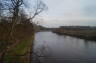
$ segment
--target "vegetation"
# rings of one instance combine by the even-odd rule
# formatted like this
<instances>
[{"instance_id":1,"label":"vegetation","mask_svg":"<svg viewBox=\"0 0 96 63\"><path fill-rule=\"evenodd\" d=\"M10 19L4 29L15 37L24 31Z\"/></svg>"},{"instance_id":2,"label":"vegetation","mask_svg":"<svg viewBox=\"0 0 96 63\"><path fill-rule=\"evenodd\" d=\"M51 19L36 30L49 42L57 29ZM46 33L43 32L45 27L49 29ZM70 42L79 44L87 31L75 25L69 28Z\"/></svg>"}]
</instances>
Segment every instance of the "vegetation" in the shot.
<instances>
[{"instance_id":1,"label":"vegetation","mask_svg":"<svg viewBox=\"0 0 96 63\"><path fill-rule=\"evenodd\" d=\"M43 11L46 9L47 9L47 7L41 0L37 0L35 3L35 5L31 8L33 8L32 12L29 12L27 9L27 11L25 10L28 5L29 5L28 2L24 2L27 0L0 0L0 63L28 63L31 61L29 60L31 55L30 53L32 49L33 42L34 36L34 31L35 33L34 28L33 19ZM29 15L28 12L32 14L32 16Z\"/></svg>"},{"instance_id":2,"label":"vegetation","mask_svg":"<svg viewBox=\"0 0 96 63\"><path fill-rule=\"evenodd\" d=\"M76 37L85 39L90 40L96 40L96 29L91 28L93 29L84 29L84 27L82 27L83 29L78 28L74 29L70 27L67 28L59 28L54 30L53 32L63 35L67 35Z\"/></svg>"},{"instance_id":3,"label":"vegetation","mask_svg":"<svg viewBox=\"0 0 96 63\"><path fill-rule=\"evenodd\" d=\"M14 39L13 39L9 42L8 43L6 39L6 35L8 35L8 34L6 31L5 33L3 32L5 34L1 34L5 37L0 37L0 45L1 45L0 49L0 53L4 53L2 51L6 52L3 59L5 62L6 63L7 63L7 59L8 61L8 63L15 63L11 61L13 60L11 59L17 59L15 58L7 58L11 56L10 55L13 57L14 57L18 55L24 55L24 54L28 52L26 51L30 51L28 50L32 47L32 43L34 36L34 32L33 25L31 24L27 25L29 24L26 25L22 24L24 25L18 24L20 25L16 25L15 29L14 27L14 32L13 33Z\"/></svg>"}]
</instances>

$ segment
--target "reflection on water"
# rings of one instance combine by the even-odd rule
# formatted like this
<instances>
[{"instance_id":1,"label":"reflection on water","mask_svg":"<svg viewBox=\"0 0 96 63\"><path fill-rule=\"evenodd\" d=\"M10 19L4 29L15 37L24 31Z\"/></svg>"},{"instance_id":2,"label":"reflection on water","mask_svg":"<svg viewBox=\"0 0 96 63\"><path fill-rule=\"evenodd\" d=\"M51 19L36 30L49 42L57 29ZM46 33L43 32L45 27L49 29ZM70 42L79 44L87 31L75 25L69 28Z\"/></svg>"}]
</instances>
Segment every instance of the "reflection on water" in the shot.
<instances>
[{"instance_id":1,"label":"reflection on water","mask_svg":"<svg viewBox=\"0 0 96 63\"><path fill-rule=\"evenodd\" d=\"M68 36L64 35L65 36L61 35L58 35L54 33L50 32L40 32L36 33L34 45L34 52L35 52L40 55L42 56L43 54L43 59L38 58L43 62L41 63L96 63L96 42L92 41L89 41L81 39ZM43 52L41 55L40 52Z\"/></svg>"}]
</instances>

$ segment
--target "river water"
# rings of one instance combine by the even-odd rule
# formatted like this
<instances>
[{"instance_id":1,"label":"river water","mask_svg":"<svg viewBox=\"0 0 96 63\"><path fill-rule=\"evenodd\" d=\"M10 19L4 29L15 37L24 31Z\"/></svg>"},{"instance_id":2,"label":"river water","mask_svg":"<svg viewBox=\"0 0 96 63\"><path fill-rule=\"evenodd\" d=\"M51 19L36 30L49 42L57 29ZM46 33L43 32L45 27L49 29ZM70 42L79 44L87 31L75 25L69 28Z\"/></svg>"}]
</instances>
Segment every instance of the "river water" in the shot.
<instances>
[{"instance_id":1,"label":"river water","mask_svg":"<svg viewBox=\"0 0 96 63\"><path fill-rule=\"evenodd\" d=\"M64 35L60 35L50 32L39 32L35 34L34 49L34 53L36 53L38 57L37 61L36 58L34 63L96 63L96 42L94 41L90 41L86 40L73 37Z\"/></svg>"}]
</instances>

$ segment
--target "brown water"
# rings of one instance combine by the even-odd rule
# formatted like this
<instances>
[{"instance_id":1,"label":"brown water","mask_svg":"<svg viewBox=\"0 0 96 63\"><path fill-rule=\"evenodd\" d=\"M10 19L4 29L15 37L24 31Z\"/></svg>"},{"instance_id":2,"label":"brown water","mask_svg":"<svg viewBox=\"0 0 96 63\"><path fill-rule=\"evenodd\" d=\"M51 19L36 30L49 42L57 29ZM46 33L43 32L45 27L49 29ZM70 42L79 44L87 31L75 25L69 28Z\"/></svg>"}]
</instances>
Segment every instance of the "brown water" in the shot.
<instances>
[{"instance_id":1,"label":"brown water","mask_svg":"<svg viewBox=\"0 0 96 63\"><path fill-rule=\"evenodd\" d=\"M34 50L36 52L37 50L38 55L39 55L43 56L41 55L45 56L41 58L40 56L39 58L40 61L39 62L44 63L96 63L96 42L94 41L88 41L86 40L73 37L64 35L60 35L50 32L39 32L35 34ZM38 63L38 62L34 62L37 63Z\"/></svg>"}]
</instances>

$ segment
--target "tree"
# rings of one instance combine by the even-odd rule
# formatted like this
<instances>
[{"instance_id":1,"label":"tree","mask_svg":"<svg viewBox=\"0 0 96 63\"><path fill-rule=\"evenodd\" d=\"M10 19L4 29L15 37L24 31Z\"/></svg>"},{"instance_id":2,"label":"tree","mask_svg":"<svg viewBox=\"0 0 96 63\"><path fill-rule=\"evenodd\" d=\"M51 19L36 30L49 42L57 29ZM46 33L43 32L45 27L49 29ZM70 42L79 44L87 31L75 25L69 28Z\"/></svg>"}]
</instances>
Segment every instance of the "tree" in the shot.
<instances>
[{"instance_id":1,"label":"tree","mask_svg":"<svg viewBox=\"0 0 96 63\"><path fill-rule=\"evenodd\" d=\"M17 23L22 24L27 24L31 22L29 21L25 21L28 19L28 15L26 13L24 9L21 9L19 13L19 22Z\"/></svg>"},{"instance_id":2,"label":"tree","mask_svg":"<svg viewBox=\"0 0 96 63\"><path fill-rule=\"evenodd\" d=\"M9 35L8 35L9 37L11 39L13 36L12 36L13 35L14 28L18 22L20 21L19 19L19 15L21 14L21 16L20 17L22 17L24 21L23 22L30 23L31 20L33 21L33 20L37 15L39 15L41 12L43 12L44 10L48 9L48 8L44 2L40 0L34 0L36 1L35 4L33 7L29 7L32 8L32 10L33 12L31 12L31 14L32 16L29 15L30 17L29 18L25 16L24 12L23 13L20 13L21 8L23 8L23 11L25 11L25 7L24 6L25 4L27 4L26 2L24 2L25 0L2 0L3 3L4 3L4 7L3 10L7 10L7 12L4 13L9 15L9 16L11 16L12 19L11 19L11 24L9 28L10 28ZM31 4L34 3L33 2ZM10 14L8 14L10 12ZM24 19L26 17L26 19ZM29 6L29 4L28 5ZM27 1L27 0L26 0ZM0 4L1 5L1 4ZM29 8L28 8L29 9ZM28 11L27 11L28 12ZM8 13L7 13L8 12ZM24 17L24 18L23 18Z\"/></svg>"},{"instance_id":3,"label":"tree","mask_svg":"<svg viewBox=\"0 0 96 63\"><path fill-rule=\"evenodd\" d=\"M23 0L1 0L3 1L0 0L0 18L1 16L2 11L1 13L1 11L4 10L6 10L5 14L6 12L7 14L7 10L8 12L9 10L12 15L12 20L11 27L7 27L10 29L8 36L9 37L5 37L8 38L8 42L13 36L11 35L13 35L13 31L16 24L18 20L18 16L21 5L23 5ZM3 50L1 56L0 54L1 58L0 56L0 62L3 63L4 63L4 58L5 54L7 51L7 44L6 46ZM4 3L4 8L3 6ZM2 5L2 3L3 3L3 4Z\"/></svg>"},{"instance_id":4,"label":"tree","mask_svg":"<svg viewBox=\"0 0 96 63\"><path fill-rule=\"evenodd\" d=\"M2 11L3 8L3 4L1 0L0 1L0 21L2 16L3 10Z\"/></svg>"},{"instance_id":5,"label":"tree","mask_svg":"<svg viewBox=\"0 0 96 63\"><path fill-rule=\"evenodd\" d=\"M34 18L38 15L45 10L49 9L48 8L44 2L40 0L36 0L35 4L33 8L33 12L31 12L31 14L32 16L28 19L25 21L29 20L28 21L32 20L32 22Z\"/></svg>"},{"instance_id":6,"label":"tree","mask_svg":"<svg viewBox=\"0 0 96 63\"><path fill-rule=\"evenodd\" d=\"M1 57L3 58L1 59L2 63L3 63L5 53L7 52L7 47L9 43L10 40L14 38L13 35L14 29L16 25L17 23L18 25L19 17L22 17L20 19L26 22L30 22L28 21L32 20L43 11L46 9L47 9L47 7L41 0L37 0L36 4L34 6L33 11L35 11L31 14L34 15L29 18L27 17L26 13L21 11L20 13L20 11L23 7L23 11L26 9L22 6L26 3L23 2L26 0L0 0L0 18L2 13L1 11L4 11L4 14L9 17L11 17L10 23L10 27L8 26L8 36L6 38L8 39L4 41L6 42L7 41L8 42L5 48L4 50L3 48L4 52L3 50ZM7 24L9 25L9 23ZM2 3L3 3L3 4L2 5ZM5 19L5 18L4 17L4 19ZM4 20L3 19L3 21L4 21ZM5 24L5 23L4 22L4 24ZM10 32L9 30L10 29ZM13 43L12 42L12 44L13 44Z\"/></svg>"},{"instance_id":7,"label":"tree","mask_svg":"<svg viewBox=\"0 0 96 63\"><path fill-rule=\"evenodd\" d=\"M12 14L12 22L9 33L9 39L12 39L13 35L12 37L14 29L14 28L18 21L18 18L21 5L23 5L23 0L13 0L9 1L11 2L9 5L9 10Z\"/></svg>"}]
</instances>

